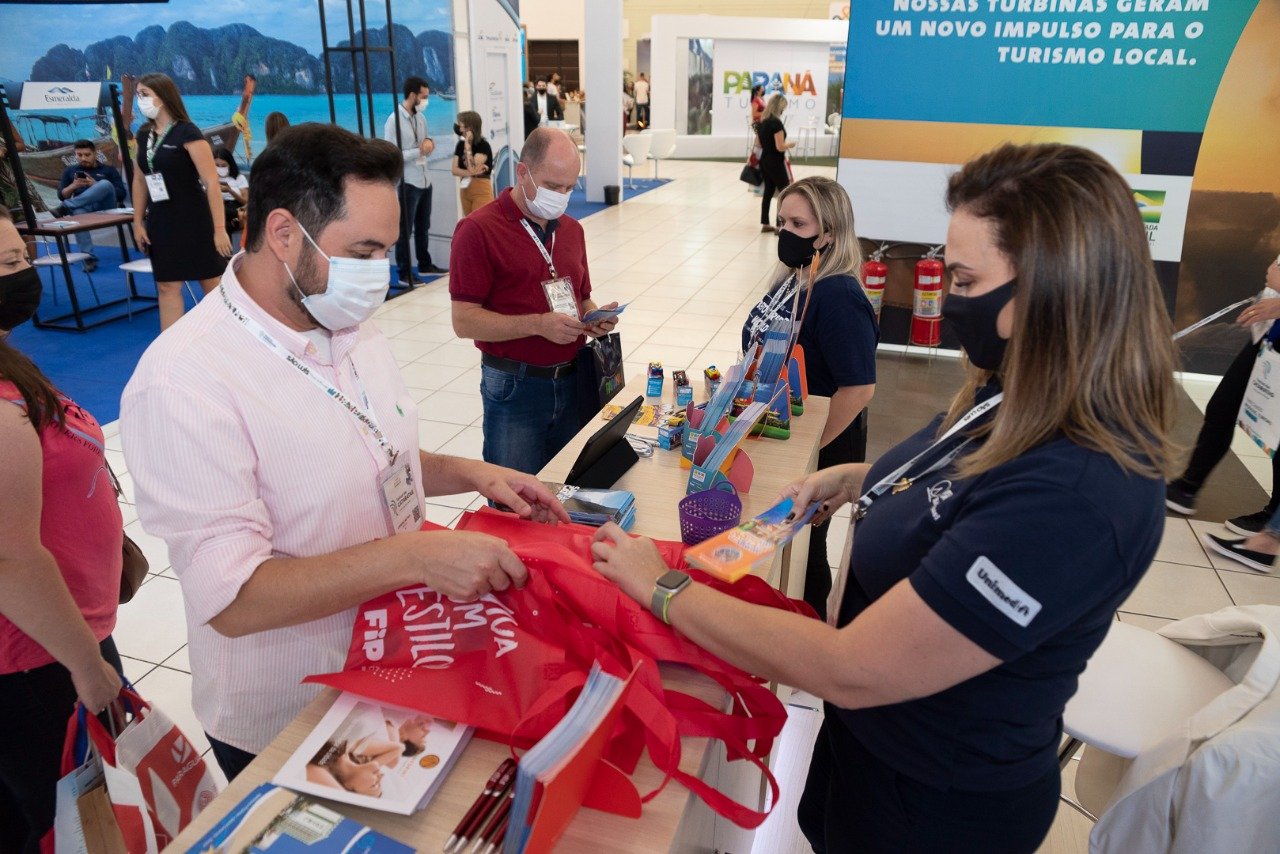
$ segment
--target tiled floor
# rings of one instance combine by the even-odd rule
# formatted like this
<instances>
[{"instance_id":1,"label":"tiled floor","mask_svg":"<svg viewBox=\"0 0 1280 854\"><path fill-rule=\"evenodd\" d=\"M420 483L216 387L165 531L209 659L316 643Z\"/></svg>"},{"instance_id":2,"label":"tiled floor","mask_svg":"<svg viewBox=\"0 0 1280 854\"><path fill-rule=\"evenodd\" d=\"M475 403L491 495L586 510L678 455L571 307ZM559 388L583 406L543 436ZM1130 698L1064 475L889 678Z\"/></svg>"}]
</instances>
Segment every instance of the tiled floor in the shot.
<instances>
[{"instance_id":1,"label":"tiled floor","mask_svg":"<svg viewBox=\"0 0 1280 854\"><path fill-rule=\"evenodd\" d=\"M628 375L635 375L652 358L671 366L728 365L735 359L742 319L769 283L775 260L775 238L759 234L759 201L738 181L736 164L674 162L663 168L676 181L584 220L596 301L631 301L619 329L626 345ZM375 321L389 337L407 382L419 404L421 444L429 450L478 458L481 448L478 353L469 343L456 340L450 323L447 284L442 280L386 303ZM133 602L122 607L115 636L131 680L200 744L205 740L190 708L190 678L180 586L171 573L164 543L145 534L130 502L122 505L128 532L148 554L153 572ZM1218 524L1170 518L1156 564L1119 613L1120 619L1154 629L1168 621L1234 604L1280 603L1280 577L1258 575L1208 555L1197 540L1200 532L1219 529ZM894 399L895 383L924 372L951 373L946 361L885 354L871 423L872 453L882 450L916 420L907 405ZM1079 852L1086 850L1087 821L1064 810L1044 851ZM428 519L450 525L478 496L471 494L433 499L427 510ZM1261 452L1241 439L1234 447L1241 462L1269 491L1271 467ZM131 486L120 449L117 425L107 426L109 454L131 502ZM1213 383L1187 382L1186 391L1203 408ZM798 165L796 174L831 174L834 170ZM840 555L839 542L831 542L830 554Z\"/></svg>"}]
</instances>

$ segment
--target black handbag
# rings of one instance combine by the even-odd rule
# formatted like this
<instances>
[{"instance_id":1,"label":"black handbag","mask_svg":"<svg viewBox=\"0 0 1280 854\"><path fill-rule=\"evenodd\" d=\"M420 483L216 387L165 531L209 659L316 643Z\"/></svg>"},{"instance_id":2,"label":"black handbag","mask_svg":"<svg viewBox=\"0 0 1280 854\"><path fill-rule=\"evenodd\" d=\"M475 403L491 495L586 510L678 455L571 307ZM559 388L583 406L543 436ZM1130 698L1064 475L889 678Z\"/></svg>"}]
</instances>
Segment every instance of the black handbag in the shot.
<instances>
[{"instance_id":1,"label":"black handbag","mask_svg":"<svg viewBox=\"0 0 1280 854\"><path fill-rule=\"evenodd\" d=\"M616 396L625 384L625 378L620 333L613 332L590 341L578 351L576 368L578 408L580 423L584 425L597 417L601 408Z\"/></svg>"},{"instance_id":2,"label":"black handbag","mask_svg":"<svg viewBox=\"0 0 1280 854\"><path fill-rule=\"evenodd\" d=\"M752 186L760 186L763 182L763 175L761 170L757 167L752 166L748 164L744 166L740 175L740 180Z\"/></svg>"}]
</instances>

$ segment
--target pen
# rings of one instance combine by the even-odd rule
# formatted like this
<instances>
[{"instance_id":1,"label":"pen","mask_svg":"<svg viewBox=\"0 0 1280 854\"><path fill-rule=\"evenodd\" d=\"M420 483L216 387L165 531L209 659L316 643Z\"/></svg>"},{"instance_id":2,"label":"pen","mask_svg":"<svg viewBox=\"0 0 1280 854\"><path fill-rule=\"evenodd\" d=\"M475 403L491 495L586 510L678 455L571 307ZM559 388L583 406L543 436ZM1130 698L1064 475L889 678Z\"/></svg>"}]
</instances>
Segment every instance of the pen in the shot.
<instances>
[{"instance_id":1,"label":"pen","mask_svg":"<svg viewBox=\"0 0 1280 854\"><path fill-rule=\"evenodd\" d=\"M473 803L447 841L443 849L446 854L464 848L471 834L476 832L496 800L504 793L514 775L516 764L514 759L507 758L497 767L488 780L483 791Z\"/></svg>"},{"instance_id":2,"label":"pen","mask_svg":"<svg viewBox=\"0 0 1280 854\"><path fill-rule=\"evenodd\" d=\"M476 839L475 844L471 850L471 854L477 854L487 845L491 845L496 837L498 827L504 823L509 815L510 808L514 797L514 779L501 804L489 820L483 831Z\"/></svg>"},{"instance_id":3,"label":"pen","mask_svg":"<svg viewBox=\"0 0 1280 854\"><path fill-rule=\"evenodd\" d=\"M508 829L510 814L510 808L498 827L493 840L484 850L483 854L495 854L500 851L505 841L505 836Z\"/></svg>"}]
</instances>

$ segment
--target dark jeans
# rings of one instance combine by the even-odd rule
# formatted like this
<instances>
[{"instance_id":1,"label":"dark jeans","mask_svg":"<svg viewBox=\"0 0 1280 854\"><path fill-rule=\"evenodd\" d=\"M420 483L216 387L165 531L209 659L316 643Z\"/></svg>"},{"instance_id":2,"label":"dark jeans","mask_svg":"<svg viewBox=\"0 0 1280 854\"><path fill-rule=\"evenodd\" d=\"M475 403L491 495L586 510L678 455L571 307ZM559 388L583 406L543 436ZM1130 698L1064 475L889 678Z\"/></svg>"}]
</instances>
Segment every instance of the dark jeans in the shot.
<instances>
[{"instance_id":1,"label":"dark jeans","mask_svg":"<svg viewBox=\"0 0 1280 854\"><path fill-rule=\"evenodd\" d=\"M826 603L831 591L832 579L827 543L827 537L832 521L828 521L811 529L804 592L804 600L814 608L821 619L826 620ZM838 465L865 461L867 440L867 413L865 409L845 430L819 451L817 469L824 469ZM847 524L847 520L840 520L836 524Z\"/></svg>"},{"instance_id":2,"label":"dark jeans","mask_svg":"<svg viewBox=\"0 0 1280 854\"><path fill-rule=\"evenodd\" d=\"M212 752L229 783L237 776L255 759L256 755L215 739L206 732L206 736L210 744Z\"/></svg>"},{"instance_id":3,"label":"dark jeans","mask_svg":"<svg viewBox=\"0 0 1280 854\"><path fill-rule=\"evenodd\" d=\"M1048 833L1055 816L1061 787L1058 768L1027 785L1005 791L983 792L938 789L898 773L865 749L827 704L825 720L817 737L807 782L798 811L799 825L817 854L844 852L863 854L924 854L931 851L952 854L1017 854L1034 852Z\"/></svg>"},{"instance_id":4,"label":"dark jeans","mask_svg":"<svg viewBox=\"0 0 1280 854\"><path fill-rule=\"evenodd\" d=\"M117 201L115 190L110 181L100 180L78 194L66 199L62 202L70 211L71 215L103 211L116 207ZM74 235L79 251L92 255L94 251L91 231L82 231Z\"/></svg>"},{"instance_id":5,"label":"dark jeans","mask_svg":"<svg viewBox=\"0 0 1280 854\"><path fill-rule=\"evenodd\" d=\"M482 364L481 392L483 404L483 460L530 474L537 474L573 437L580 427L577 405L577 375L572 373L556 379L533 377L509 373Z\"/></svg>"},{"instance_id":6,"label":"dark jeans","mask_svg":"<svg viewBox=\"0 0 1280 854\"><path fill-rule=\"evenodd\" d=\"M412 233L418 268L422 270L429 269L432 265L429 248L429 234L432 200L432 186L421 189L402 181L400 188L401 218L400 232L396 246L396 261L400 280L411 281L412 261L409 244L410 233Z\"/></svg>"},{"instance_id":7,"label":"dark jeans","mask_svg":"<svg viewBox=\"0 0 1280 854\"><path fill-rule=\"evenodd\" d=\"M0 675L0 731L4 746L0 751L0 852L20 852L27 854L38 852L40 840L53 825L56 805L56 785L61 776L61 762L68 721L74 710L77 694L68 671L62 664L55 663L30 670ZM109 637L99 644L103 658L123 674L122 666L114 642Z\"/></svg>"},{"instance_id":8,"label":"dark jeans","mask_svg":"<svg viewBox=\"0 0 1280 854\"><path fill-rule=\"evenodd\" d=\"M1236 431L1239 412L1257 356L1258 345L1249 343L1229 366L1206 406L1203 425L1200 430L1187 468L1174 485L1194 493L1199 491L1212 470L1229 451L1232 439ZM1280 487L1280 453L1272 458L1273 488L1266 510L1273 513L1280 507L1280 498L1277 491Z\"/></svg>"},{"instance_id":9,"label":"dark jeans","mask_svg":"<svg viewBox=\"0 0 1280 854\"><path fill-rule=\"evenodd\" d=\"M649 126L650 106L649 104L636 104L636 112L637 124L643 127Z\"/></svg>"}]
</instances>

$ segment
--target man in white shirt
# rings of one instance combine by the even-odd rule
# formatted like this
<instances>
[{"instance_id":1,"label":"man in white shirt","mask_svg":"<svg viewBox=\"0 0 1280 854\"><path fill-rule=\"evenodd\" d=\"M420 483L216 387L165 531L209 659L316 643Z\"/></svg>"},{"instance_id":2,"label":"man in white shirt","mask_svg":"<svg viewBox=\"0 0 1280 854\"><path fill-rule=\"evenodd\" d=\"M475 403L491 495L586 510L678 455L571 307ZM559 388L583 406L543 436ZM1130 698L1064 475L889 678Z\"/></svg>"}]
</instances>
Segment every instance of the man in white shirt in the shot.
<instances>
[{"instance_id":1,"label":"man in white shirt","mask_svg":"<svg viewBox=\"0 0 1280 854\"><path fill-rule=\"evenodd\" d=\"M411 234L420 274L437 275L447 271L432 264L429 246L429 234L432 200L432 187L428 169L428 159L436 146L429 134L424 114L429 102L430 89L426 81L416 76L407 78L404 87L404 100L384 123L383 138L401 149L403 156L403 177L400 193L400 229L395 251L399 283L402 287L410 287L423 281L413 273L410 239Z\"/></svg>"},{"instance_id":2,"label":"man in white shirt","mask_svg":"<svg viewBox=\"0 0 1280 854\"><path fill-rule=\"evenodd\" d=\"M426 584L455 599L470 600L524 581L526 570L503 541L466 532L420 532L425 495L478 492L536 519L568 519L552 495L535 479L497 466L419 451L418 413L386 339L369 318L386 296L386 254L398 234L396 190L403 162L394 146L329 125L305 124L285 130L256 160L245 251L233 258L218 289L148 348L122 397L121 436L142 522L148 533L164 538L183 593L189 636L194 709L228 778L233 777L284 728L319 691L301 678L342 669L357 605L374 596L406 585Z\"/></svg>"},{"instance_id":3,"label":"man in white shirt","mask_svg":"<svg viewBox=\"0 0 1280 854\"><path fill-rule=\"evenodd\" d=\"M637 119L637 126L642 129L648 127L650 119L649 115L650 95L650 84L645 74L641 71L634 84Z\"/></svg>"},{"instance_id":4,"label":"man in white shirt","mask_svg":"<svg viewBox=\"0 0 1280 854\"><path fill-rule=\"evenodd\" d=\"M544 126L553 121L563 121L563 108L559 99L553 92L545 77L539 77L536 83L535 98L535 103L540 117L539 124Z\"/></svg>"}]
</instances>

